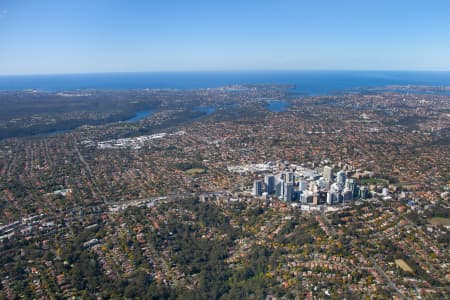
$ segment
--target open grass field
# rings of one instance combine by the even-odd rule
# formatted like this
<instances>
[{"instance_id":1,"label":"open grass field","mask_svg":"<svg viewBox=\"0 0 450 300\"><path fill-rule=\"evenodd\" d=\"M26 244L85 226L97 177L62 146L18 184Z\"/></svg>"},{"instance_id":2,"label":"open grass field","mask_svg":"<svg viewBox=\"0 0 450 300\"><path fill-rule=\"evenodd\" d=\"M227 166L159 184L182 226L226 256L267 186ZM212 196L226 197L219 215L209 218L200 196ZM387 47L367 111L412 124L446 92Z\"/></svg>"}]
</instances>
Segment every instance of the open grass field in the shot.
<instances>
[{"instance_id":1,"label":"open grass field","mask_svg":"<svg viewBox=\"0 0 450 300\"><path fill-rule=\"evenodd\" d=\"M450 218L434 217L429 220L429 223L433 225L439 225L450 226Z\"/></svg>"},{"instance_id":2,"label":"open grass field","mask_svg":"<svg viewBox=\"0 0 450 300\"><path fill-rule=\"evenodd\" d=\"M403 271L412 273L414 272L412 268L402 259L396 259L395 262L396 265L400 267Z\"/></svg>"},{"instance_id":3,"label":"open grass field","mask_svg":"<svg viewBox=\"0 0 450 300\"><path fill-rule=\"evenodd\" d=\"M202 168L194 168L186 170L186 173L190 175L202 174L206 172L206 170Z\"/></svg>"}]
</instances>

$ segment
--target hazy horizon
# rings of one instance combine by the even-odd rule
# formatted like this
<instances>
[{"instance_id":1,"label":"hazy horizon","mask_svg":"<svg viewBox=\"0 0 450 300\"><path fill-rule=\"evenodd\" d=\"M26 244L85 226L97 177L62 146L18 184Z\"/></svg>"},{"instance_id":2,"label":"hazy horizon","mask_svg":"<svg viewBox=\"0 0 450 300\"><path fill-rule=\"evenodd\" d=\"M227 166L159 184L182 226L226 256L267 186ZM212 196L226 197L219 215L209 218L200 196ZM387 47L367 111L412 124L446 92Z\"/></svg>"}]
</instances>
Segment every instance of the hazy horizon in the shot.
<instances>
[{"instance_id":1,"label":"hazy horizon","mask_svg":"<svg viewBox=\"0 0 450 300\"><path fill-rule=\"evenodd\" d=\"M296 72L327 73L325 72L334 73L356 72L393 73L450 73L450 69L446 70L418 69L403 70L399 69L228 69L219 70L221 69L206 69L200 70L161 70L139 71L104 71L82 72L51 73L34 73L0 74L0 77L29 76L48 76L81 75L123 74L130 74L175 73L240 73L238 72L247 73L274 72L274 73L281 72Z\"/></svg>"}]
</instances>

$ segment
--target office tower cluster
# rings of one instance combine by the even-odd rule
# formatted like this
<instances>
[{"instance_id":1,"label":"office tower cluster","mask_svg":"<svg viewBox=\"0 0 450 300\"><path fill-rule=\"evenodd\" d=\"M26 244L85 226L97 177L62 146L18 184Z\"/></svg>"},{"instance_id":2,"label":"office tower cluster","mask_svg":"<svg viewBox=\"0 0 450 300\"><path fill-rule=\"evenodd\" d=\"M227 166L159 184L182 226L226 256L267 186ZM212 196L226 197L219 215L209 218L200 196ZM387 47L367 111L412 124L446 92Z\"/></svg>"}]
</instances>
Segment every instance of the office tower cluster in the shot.
<instances>
[{"instance_id":1,"label":"office tower cluster","mask_svg":"<svg viewBox=\"0 0 450 300\"><path fill-rule=\"evenodd\" d=\"M265 174L264 179L254 180L252 194L255 196L276 197L285 202L299 202L303 204L321 205L324 204L331 205L341 203L349 202L357 198L367 198L369 193L367 186L359 187L352 178L347 177L347 173L343 170L338 171L334 176L332 167L324 166L322 173L313 170L307 169L283 171L277 174Z\"/></svg>"}]
</instances>

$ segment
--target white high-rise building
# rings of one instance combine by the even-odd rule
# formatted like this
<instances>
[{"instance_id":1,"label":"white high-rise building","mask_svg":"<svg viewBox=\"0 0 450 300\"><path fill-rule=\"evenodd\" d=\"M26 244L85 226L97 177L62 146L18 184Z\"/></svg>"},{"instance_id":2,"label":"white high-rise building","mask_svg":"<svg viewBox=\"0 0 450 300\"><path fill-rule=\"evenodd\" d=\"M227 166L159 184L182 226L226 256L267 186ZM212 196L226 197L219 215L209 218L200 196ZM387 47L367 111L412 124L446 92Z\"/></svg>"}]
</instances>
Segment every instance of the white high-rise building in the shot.
<instances>
[{"instance_id":1,"label":"white high-rise building","mask_svg":"<svg viewBox=\"0 0 450 300\"><path fill-rule=\"evenodd\" d=\"M333 193L337 193L341 191L342 190L340 186L336 183L333 183L330 187L330 191Z\"/></svg>"},{"instance_id":2,"label":"white high-rise building","mask_svg":"<svg viewBox=\"0 0 450 300\"><path fill-rule=\"evenodd\" d=\"M317 192L319 188L318 187L316 182L312 181L309 184L309 190L312 192Z\"/></svg>"},{"instance_id":3,"label":"white high-rise building","mask_svg":"<svg viewBox=\"0 0 450 300\"><path fill-rule=\"evenodd\" d=\"M323 177L325 181L330 182L331 182L332 178L332 168L328 166L325 166L323 172Z\"/></svg>"},{"instance_id":4,"label":"white high-rise building","mask_svg":"<svg viewBox=\"0 0 450 300\"><path fill-rule=\"evenodd\" d=\"M332 201L333 197L332 199L332 194L329 190L329 192L327 192L327 197L326 201L328 205L332 205L333 202Z\"/></svg>"}]
</instances>

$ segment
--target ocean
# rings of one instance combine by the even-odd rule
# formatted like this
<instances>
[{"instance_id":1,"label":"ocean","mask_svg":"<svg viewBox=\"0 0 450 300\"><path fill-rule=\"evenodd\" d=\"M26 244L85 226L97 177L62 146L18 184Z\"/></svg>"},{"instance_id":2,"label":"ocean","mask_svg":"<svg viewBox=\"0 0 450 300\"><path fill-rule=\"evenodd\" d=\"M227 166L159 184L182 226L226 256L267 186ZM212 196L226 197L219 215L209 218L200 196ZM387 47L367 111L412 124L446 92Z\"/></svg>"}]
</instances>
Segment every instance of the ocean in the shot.
<instances>
[{"instance_id":1,"label":"ocean","mask_svg":"<svg viewBox=\"0 0 450 300\"><path fill-rule=\"evenodd\" d=\"M450 86L450 72L439 72L381 71L214 71L206 71L202 72L159 72L137 73L107 73L85 74L51 75L32 75L0 76L0 91L14 91L32 89L44 91L63 91L85 89L142 89L146 88L157 89L188 89L213 88L230 85L245 84L292 84L296 86L295 92L310 95L330 94L349 90L359 87L378 87L390 85L415 85Z\"/></svg>"}]
</instances>

